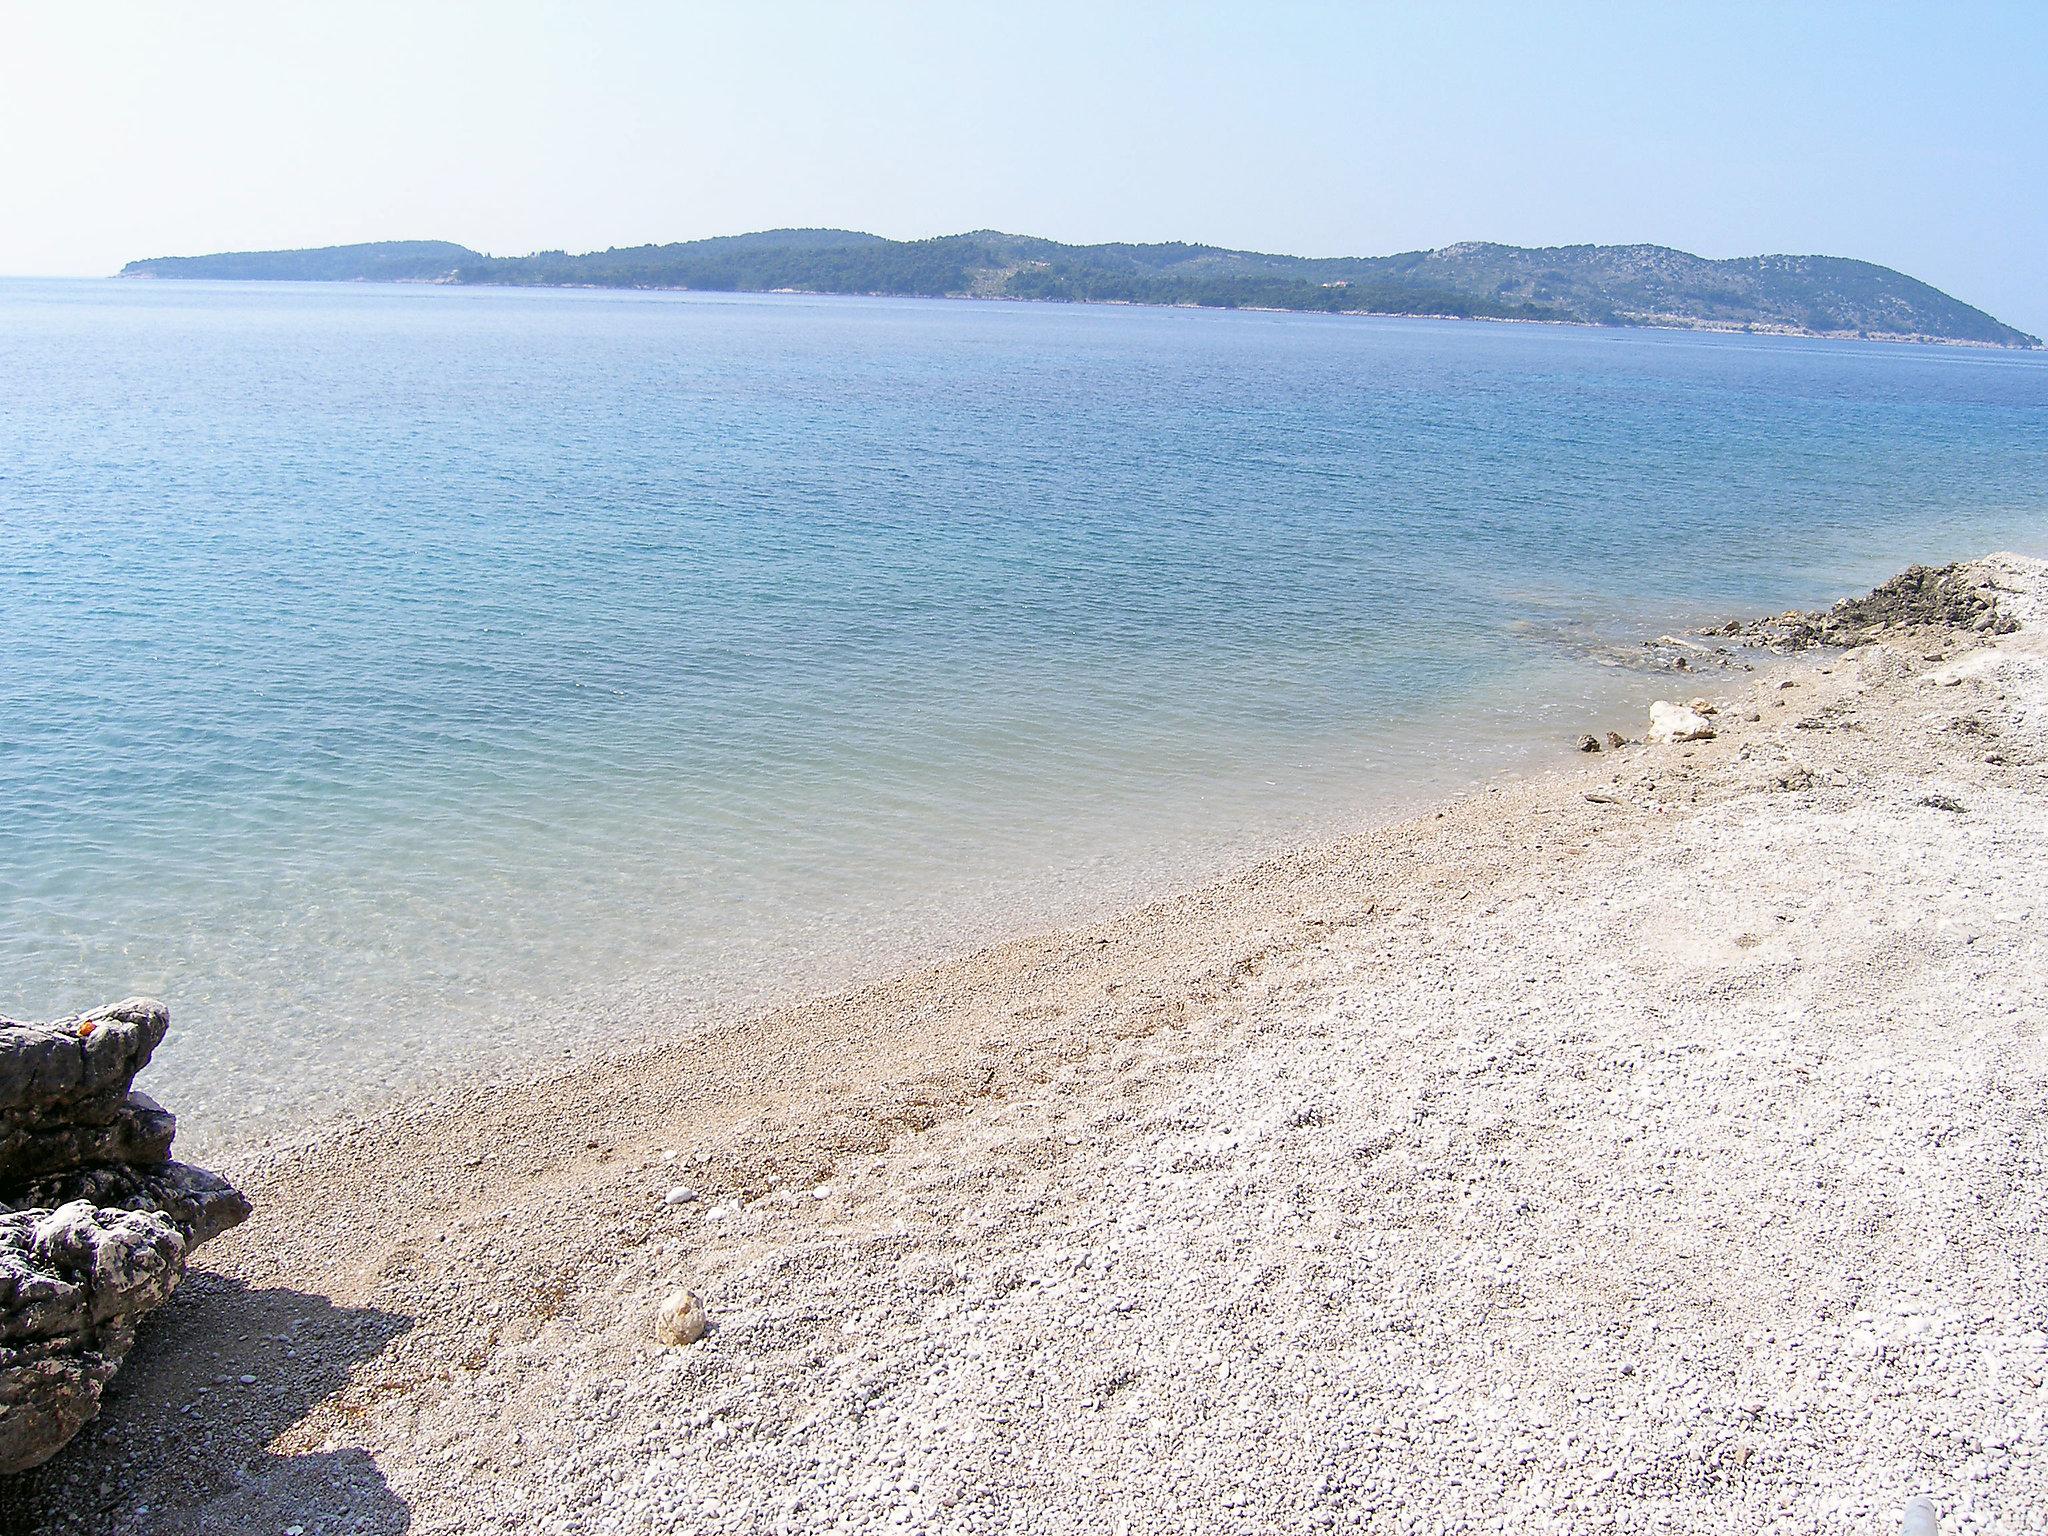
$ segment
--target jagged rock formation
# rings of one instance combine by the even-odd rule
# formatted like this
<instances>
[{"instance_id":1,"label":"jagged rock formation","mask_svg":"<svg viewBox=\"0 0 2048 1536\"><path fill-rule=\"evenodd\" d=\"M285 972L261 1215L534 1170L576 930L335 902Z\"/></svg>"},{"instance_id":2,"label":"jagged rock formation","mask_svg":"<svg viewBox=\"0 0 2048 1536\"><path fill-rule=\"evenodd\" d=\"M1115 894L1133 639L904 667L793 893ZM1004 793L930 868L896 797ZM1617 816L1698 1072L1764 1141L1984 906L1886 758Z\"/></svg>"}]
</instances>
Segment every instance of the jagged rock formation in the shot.
<instances>
[{"instance_id":1,"label":"jagged rock formation","mask_svg":"<svg viewBox=\"0 0 2048 1536\"><path fill-rule=\"evenodd\" d=\"M0 1472L17 1472L45 1461L96 1413L102 1391L133 1343L136 1324L176 1289L192 1248L248 1217L246 1199L219 1175L170 1161L174 1116L130 1085L168 1030L169 1010L157 1002L133 999L74 1017L38 1025L0 1019Z\"/></svg>"}]
</instances>

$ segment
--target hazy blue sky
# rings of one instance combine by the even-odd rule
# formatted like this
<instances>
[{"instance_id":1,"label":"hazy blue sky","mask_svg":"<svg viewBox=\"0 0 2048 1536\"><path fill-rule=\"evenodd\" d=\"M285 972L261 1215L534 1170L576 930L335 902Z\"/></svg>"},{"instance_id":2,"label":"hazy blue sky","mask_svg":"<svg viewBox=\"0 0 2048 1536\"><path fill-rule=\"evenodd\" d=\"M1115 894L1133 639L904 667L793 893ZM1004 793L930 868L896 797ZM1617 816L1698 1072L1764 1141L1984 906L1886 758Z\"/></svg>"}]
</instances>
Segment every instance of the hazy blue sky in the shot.
<instances>
[{"instance_id":1,"label":"hazy blue sky","mask_svg":"<svg viewBox=\"0 0 2048 1536\"><path fill-rule=\"evenodd\" d=\"M1423 5L1004 3L901 4L379 3L48 3L0 0L0 273L107 273L129 257L403 237L449 238L497 253L660 241L788 224L853 226L903 238L989 226L1074 240L1183 238L1309 254L1371 254L1479 238L1521 243L1657 241L1716 256L1778 250L1854 255L1900 267L2030 329L2048 332L2048 5L1613 4Z\"/></svg>"}]
</instances>

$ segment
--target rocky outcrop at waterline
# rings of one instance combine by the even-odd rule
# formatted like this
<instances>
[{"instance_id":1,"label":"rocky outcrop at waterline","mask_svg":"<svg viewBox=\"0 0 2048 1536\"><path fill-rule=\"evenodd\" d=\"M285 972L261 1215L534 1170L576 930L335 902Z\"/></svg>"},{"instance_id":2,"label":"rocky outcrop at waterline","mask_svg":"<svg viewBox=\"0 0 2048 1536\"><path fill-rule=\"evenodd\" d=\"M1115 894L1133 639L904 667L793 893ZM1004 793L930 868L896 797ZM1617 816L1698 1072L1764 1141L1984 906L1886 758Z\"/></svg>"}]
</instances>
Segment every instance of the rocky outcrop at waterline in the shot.
<instances>
[{"instance_id":1,"label":"rocky outcrop at waterline","mask_svg":"<svg viewBox=\"0 0 2048 1536\"><path fill-rule=\"evenodd\" d=\"M1586 644L1580 652L1603 664L1654 672L1696 673L1753 669L1762 660L1821 649L1847 649L1882 641L1909 643L1918 639L1941 645L2014 633L2020 623L2000 605L2001 588L1980 562L1939 567L1912 566L1863 595L1841 599L1828 609L1788 611L1759 618L1736 618L1692 630L1625 644Z\"/></svg>"},{"instance_id":2,"label":"rocky outcrop at waterline","mask_svg":"<svg viewBox=\"0 0 2048 1536\"><path fill-rule=\"evenodd\" d=\"M1997 591L1978 566L1953 564L1941 568L1914 565L1861 596L1841 600L1830 609L1808 612L1794 611L1746 623L1736 621L1705 633L1740 637L1744 643L1783 653L1826 647L1848 647L1918 631L1958 631L1990 635L2010 634L2019 628L2017 620L1999 610Z\"/></svg>"},{"instance_id":3,"label":"rocky outcrop at waterline","mask_svg":"<svg viewBox=\"0 0 2048 1536\"><path fill-rule=\"evenodd\" d=\"M249 1216L249 1203L223 1177L170 1160L175 1118L131 1084L168 1030L169 1012L160 1002L132 999L88 1013L39 1025L0 1019L0 1473L23 1471L55 1455L97 1411L102 1392L131 1348L138 1323L176 1290L192 1249Z\"/></svg>"}]
</instances>

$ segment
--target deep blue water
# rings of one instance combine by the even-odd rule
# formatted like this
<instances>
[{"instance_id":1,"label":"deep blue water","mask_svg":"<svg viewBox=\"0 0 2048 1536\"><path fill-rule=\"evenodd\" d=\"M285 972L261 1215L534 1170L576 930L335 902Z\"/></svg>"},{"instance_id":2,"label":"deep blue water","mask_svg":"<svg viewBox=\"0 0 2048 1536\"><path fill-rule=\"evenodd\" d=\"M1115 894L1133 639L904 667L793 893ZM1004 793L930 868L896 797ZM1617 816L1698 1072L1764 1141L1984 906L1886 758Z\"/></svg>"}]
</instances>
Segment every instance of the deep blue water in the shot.
<instances>
[{"instance_id":1,"label":"deep blue water","mask_svg":"<svg viewBox=\"0 0 2048 1536\"><path fill-rule=\"evenodd\" d=\"M2048 357L1931 348L1419 321L978 303L340 286L7 281L0 296L0 1011L34 1017L145 990L172 1002L177 1027L156 1080L204 1133L260 1106L359 1093L456 1054L562 1050L597 996L645 987L706 1007L843 977L1118 898L1275 841L1351 824L1556 743L1654 691L1561 643L1582 624L1606 634L1829 598L1918 560L2048 546Z\"/></svg>"}]
</instances>

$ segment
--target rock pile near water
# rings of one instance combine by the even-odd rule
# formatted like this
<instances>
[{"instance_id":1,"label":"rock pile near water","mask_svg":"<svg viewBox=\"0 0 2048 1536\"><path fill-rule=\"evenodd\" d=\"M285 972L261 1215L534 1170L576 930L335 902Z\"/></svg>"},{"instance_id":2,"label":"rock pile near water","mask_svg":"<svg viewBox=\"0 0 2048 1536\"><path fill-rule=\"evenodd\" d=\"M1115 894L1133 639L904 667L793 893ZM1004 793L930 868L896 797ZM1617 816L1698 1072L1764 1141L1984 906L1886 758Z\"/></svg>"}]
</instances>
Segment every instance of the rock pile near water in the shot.
<instances>
[{"instance_id":1,"label":"rock pile near water","mask_svg":"<svg viewBox=\"0 0 2048 1536\"><path fill-rule=\"evenodd\" d=\"M250 1205L223 1177L170 1160L175 1118L131 1084L168 1030L169 1009L155 1001L135 999L42 1025L0 1019L0 1474L34 1467L61 1449L96 1412L102 1391L131 1347L137 1323L176 1289L192 1248L248 1217Z\"/></svg>"},{"instance_id":2,"label":"rock pile near water","mask_svg":"<svg viewBox=\"0 0 2048 1536\"><path fill-rule=\"evenodd\" d=\"M1973 566L1953 565L1939 568L1913 566L1860 597L1844 599L1826 611L1792 612L1747 623L1734 622L1712 633L1741 636L1746 642L1778 651L1800 651L1826 646L1844 647L1864 644L1891 634L1920 630L1962 631L1994 635L2018 630L2018 621L2000 610L1995 592Z\"/></svg>"},{"instance_id":3,"label":"rock pile near water","mask_svg":"<svg viewBox=\"0 0 2048 1536\"><path fill-rule=\"evenodd\" d=\"M1628 646L1599 647L1588 653L1601 663L1654 672L1698 673L1754 669L1757 652L1781 656L1826 648L1846 649L1878 642L1923 639L1940 644L1957 637L1996 636L2016 632L2020 621L1998 604L2001 589L1980 562L1939 567L1912 566L1862 596L1842 599L1826 610L1796 610L1754 619L1731 619L1682 634L1666 634Z\"/></svg>"}]
</instances>

